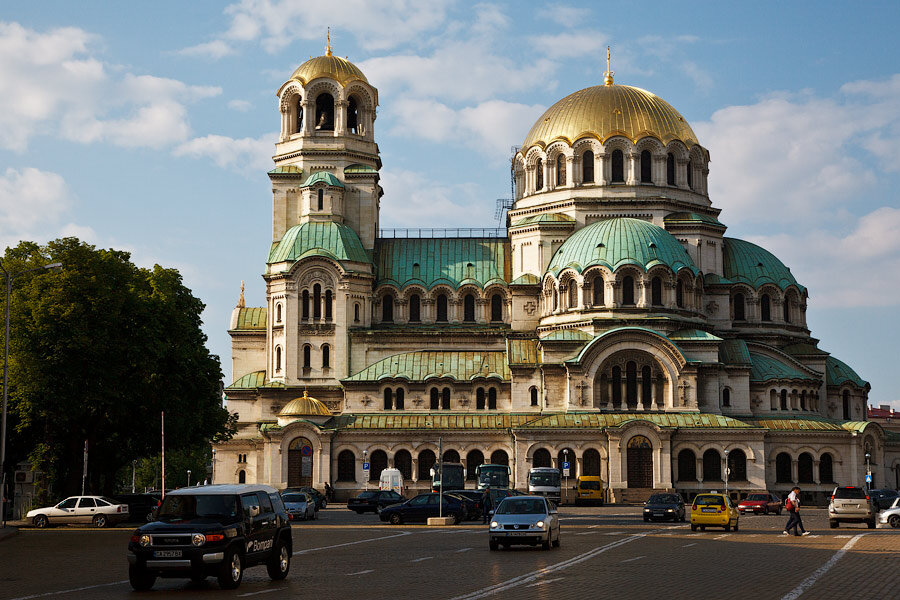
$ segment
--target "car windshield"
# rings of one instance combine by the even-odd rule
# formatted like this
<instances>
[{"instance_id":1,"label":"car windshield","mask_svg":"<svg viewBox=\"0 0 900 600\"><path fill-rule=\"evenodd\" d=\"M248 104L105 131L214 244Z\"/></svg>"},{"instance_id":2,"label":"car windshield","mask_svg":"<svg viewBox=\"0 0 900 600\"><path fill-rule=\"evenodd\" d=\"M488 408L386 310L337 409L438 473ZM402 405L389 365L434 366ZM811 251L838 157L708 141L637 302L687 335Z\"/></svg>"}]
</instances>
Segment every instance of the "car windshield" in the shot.
<instances>
[{"instance_id":1,"label":"car windshield","mask_svg":"<svg viewBox=\"0 0 900 600\"><path fill-rule=\"evenodd\" d=\"M580 488L584 490L601 490L600 481L581 481L580 484Z\"/></svg>"},{"instance_id":2,"label":"car windshield","mask_svg":"<svg viewBox=\"0 0 900 600\"><path fill-rule=\"evenodd\" d=\"M358 498L361 499L366 499L376 497L377 493L373 491L366 491L368 492L363 492L359 494Z\"/></svg>"},{"instance_id":3,"label":"car windshield","mask_svg":"<svg viewBox=\"0 0 900 600\"><path fill-rule=\"evenodd\" d=\"M307 496L304 494L288 494L283 496L283 502L288 503L298 503L307 502Z\"/></svg>"},{"instance_id":4,"label":"car windshield","mask_svg":"<svg viewBox=\"0 0 900 600\"><path fill-rule=\"evenodd\" d=\"M767 501L768 497L766 495L760 494L750 494L746 499L746 500L753 501Z\"/></svg>"},{"instance_id":5,"label":"car windshield","mask_svg":"<svg viewBox=\"0 0 900 600\"><path fill-rule=\"evenodd\" d=\"M166 522L178 522L199 519L222 520L232 520L236 518L240 510L235 497L231 495L168 495L163 502L158 515L158 520Z\"/></svg>"},{"instance_id":6,"label":"car windshield","mask_svg":"<svg viewBox=\"0 0 900 600\"><path fill-rule=\"evenodd\" d=\"M866 492L861 488L852 487L850 488L837 488L834 493L834 499L866 499Z\"/></svg>"},{"instance_id":7,"label":"car windshield","mask_svg":"<svg viewBox=\"0 0 900 600\"><path fill-rule=\"evenodd\" d=\"M653 504L677 504L681 498L673 494L654 494L649 498L648 503Z\"/></svg>"},{"instance_id":8,"label":"car windshield","mask_svg":"<svg viewBox=\"0 0 900 600\"><path fill-rule=\"evenodd\" d=\"M535 486L547 486L554 487L559 486L560 480L560 476L558 472L547 472L545 473L531 473L529 479L530 485Z\"/></svg>"},{"instance_id":9,"label":"car windshield","mask_svg":"<svg viewBox=\"0 0 900 600\"><path fill-rule=\"evenodd\" d=\"M496 514L545 514L546 510L543 500L532 498L508 498L503 501L497 509Z\"/></svg>"},{"instance_id":10,"label":"car windshield","mask_svg":"<svg viewBox=\"0 0 900 600\"><path fill-rule=\"evenodd\" d=\"M714 505L721 506L725 504L724 497L716 495L699 495L694 499L694 504L699 505Z\"/></svg>"}]
</instances>

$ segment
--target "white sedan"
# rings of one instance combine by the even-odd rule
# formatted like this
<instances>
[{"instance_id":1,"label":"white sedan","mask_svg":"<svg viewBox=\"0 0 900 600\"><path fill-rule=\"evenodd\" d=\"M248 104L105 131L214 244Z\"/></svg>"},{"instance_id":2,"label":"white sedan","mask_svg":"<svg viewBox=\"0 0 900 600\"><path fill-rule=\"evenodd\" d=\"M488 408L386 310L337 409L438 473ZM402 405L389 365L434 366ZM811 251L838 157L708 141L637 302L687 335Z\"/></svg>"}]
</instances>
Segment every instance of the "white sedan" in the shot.
<instances>
[{"instance_id":1,"label":"white sedan","mask_svg":"<svg viewBox=\"0 0 900 600\"><path fill-rule=\"evenodd\" d=\"M51 525L69 523L92 523L97 527L105 527L111 523L124 520L128 517L129 509L127 504L120 504L116 501L102 496L75 496L66 499L54 506L35 509L28 512L26 518L30 520L35 527L43 528Z\"/></svg>"},{"instance_id":2,"label":"white sedan","mask_svg":"<svg viewBox=\"0 0 900 600\"><path fill-rule=\"evenodd\" d=\"M894 528L900 528L900 498L896 498L891 506L891 507L881 512L879 516L879 521L884 524L888 524Z\"/></svg>"}]
</instances>

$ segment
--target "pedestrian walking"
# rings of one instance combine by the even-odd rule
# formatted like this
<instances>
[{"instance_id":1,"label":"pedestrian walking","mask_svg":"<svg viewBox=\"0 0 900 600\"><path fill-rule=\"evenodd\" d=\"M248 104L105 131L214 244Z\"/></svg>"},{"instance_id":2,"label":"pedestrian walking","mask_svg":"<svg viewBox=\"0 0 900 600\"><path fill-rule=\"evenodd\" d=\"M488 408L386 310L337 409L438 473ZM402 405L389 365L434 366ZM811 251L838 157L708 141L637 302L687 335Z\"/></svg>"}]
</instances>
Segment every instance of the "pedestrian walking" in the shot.
<instances>
[{"instance_id":1,"label":"pedestrian walking","mask_svg":"<svg viewBox=\"0 0 900 600\"><path fill-rule=\"evenodd\" d=\"M487 524L490 517L489 513L492 508L492 505L490 491L490 485L486 486L482 495L483 524Z\"/></svg>"},{"instance_id":2,"label":"pedestrian walking","mask_svg":"<svg viewBox=\"0 0 900 600\"><path fill-rule=\"evenodd\" d=\"M324 483L326 499L329 501L333 502L334 500L334 491L332 487L330 486L328 482Z\"/></svg>"},{"instance_id":3,"label":"pedestrian walking","mask_svg":"<svg viewBox=\"0 0 900 600\"><path fill-rule=\"evenodd\" d=\"M793 535L798 536L805 536L810 534L804 528L800 514L800 497L799 499L800 487L794 486L785 502L785 508L789 511L790 517L781 535L791 535L791 529L793 529Z\"/></svg>"}]
</instances>

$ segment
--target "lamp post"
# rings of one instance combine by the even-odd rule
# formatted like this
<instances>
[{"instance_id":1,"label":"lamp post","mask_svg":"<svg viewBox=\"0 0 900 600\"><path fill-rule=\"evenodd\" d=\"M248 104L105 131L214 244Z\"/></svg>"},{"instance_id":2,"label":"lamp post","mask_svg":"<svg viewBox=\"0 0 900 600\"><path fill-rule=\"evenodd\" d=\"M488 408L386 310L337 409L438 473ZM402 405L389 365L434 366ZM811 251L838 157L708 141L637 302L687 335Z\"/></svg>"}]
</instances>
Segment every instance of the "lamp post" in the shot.
<instances>
[{"instance_id":1,"label":"lamp post","mask_svg":"<svg viewBox=\"0 0 900 600\"><path fill-rule=\"evenodd\" d=\"M190 487L190 480L192 471L189 468L187 471L187 486L185 487Z\"/></svg>"},{"instance_id":2,"label":"lamp post","mask_svg":"<svg viewBox=\"0 0 900 600\"><path fill-rule=\"evenodd\" d=\"M729 450L724 450L725 462L725 476L724 480L725 484L725 495L728 496L728 481L730 473L730 469L728 461Z\"/></svg>"},{"instance_id":3,"label":"lamp post","mask_svg":"<svg viewBox=\"0 0 900 600\"><path fill-rule=\"evenodd\" d=\"M0 269L5 277L6 285L4 355L2 409L2 418L0 418L0 526L5 526L6 514L6 472L5 468L6 448L6 433L8 390L8 374L10 327L10 305L13 280L18 276L26 273L40 271L57 271L62 269L62 263L57 262L33 268L11 273L0 262Z\"/></svg>"},{"instance_id":4,"label":"lamp post","mask_svg":"<svg viewBox=\"0 0 900 600\"><path fill-rule=\"evenodd\" d=\"M866 489L869 490L871 481L871 474L870 463L871 455L868 451L865 453L866 469Z\"/></svg>"}]
</instances>

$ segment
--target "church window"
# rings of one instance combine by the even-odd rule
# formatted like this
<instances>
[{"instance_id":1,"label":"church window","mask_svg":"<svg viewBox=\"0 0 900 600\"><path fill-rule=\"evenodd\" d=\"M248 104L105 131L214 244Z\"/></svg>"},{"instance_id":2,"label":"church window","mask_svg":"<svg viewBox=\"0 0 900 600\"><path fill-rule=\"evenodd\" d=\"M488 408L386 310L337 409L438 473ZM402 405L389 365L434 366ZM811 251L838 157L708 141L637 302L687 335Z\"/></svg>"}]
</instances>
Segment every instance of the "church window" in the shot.
<instances>
[{"instance_id":1,"label":"church window","mask_svg":"<svg viewBox=\"0 0 900 600\"><path fill-rule=\"evenodd\" d=\"M619 366L614 366L612 369L612 404L617 407L621 405L622 397L621 374L621 370Z\"/></svg>"},{"instance_id":2,"label":"church window","mask_svg":"<svg viewBox=\"0 0 900 600\"><path fill-rule=\"evenodd\" d=\"M315 284L313 287L313 296L312 300L313 304L313 317L315 321L321 319L321 288L320 284Z\"/></svg>"},{"instance_id":3,"label":"church window","mask_svg":"<svg viewBox=\"0 0 900 600\"><path fill-rule=\"evenodd\" d=\"M676 284L676 304L678 308L684 308L684 287L682 282L679 280Z\"/></svg>"},{"instance_id":4,"label":"church window","mask_svg":"<svg viewBox=\"0 0 900 600\"><path fill-rule=\"evenodd\" d=\"M395 408L398 410L403 410L405 402L405 392L403 388L397 388L395 395Z\"/></svg>"},{"instance_id":5,"label":"church window","mask_svg":"<svg viewBox=\"0 0 900 600\"><path fill-rule=\"evenodd\" d=\"M722 392L722 407L731 407L730 398L730 388L724 388Z\"/></svg>"},{"instance_id":6,"label":"church window","mask_svg":"<svg viewBox=\"0 0 900 600\"><path fill-rule=\"evenodd\" d=\"M652 162L651 153L645 149L640 155L640 163L641 183L652 183Z\"/></svg>"},{"instance_id":7,"label":"church window","mask_svg":"<svg viewBox=\"0 0 900 600\"><path fill-rule=\"evenodd\" d=\"M238 483L242 484L246 483L246 473L244 470L240 470L238 476Z\"/></svg>"},{"instance_id":8,"label":"church window","mask_svg":"<svg viewBox=\"0 0 900 600\"><path fill-rule=\"evenodd\" d=\"M304 345L303 350L303 369L311 369L311 345Z\"/></svg>"},{"instance_id":9,"label":"church window","mask_svg":"<svg viewBox=\"0 0 900 600\"><path fill-rule=\"evenodd\" d=\"M689 188L693 190L693 161L689 161L687 167L687 183Z\"/></svg>"},{"instance_id":10,"label":"church window","mask_svg":"<svg viewBox=\"0 0 900 600\"><path fill-rule=\"evenodd\" d=\"M370 464L369 481L379 481L381 473L387 466L387 455L385 451L381 450L376 450L371 453L369 460Z\"/></svg>"},{"instance_id":11,"label":"church window","mask_svg":"<svg viewBox=\"0 0 900 600\"><path fill-rule=\"evenodd\" d=\"M544 186L543 160L539 158L536 163L535 174L536 181L535 186L535 190L538 191L542 190Z\"/></svg>"},{"instance_id":12,"label":"church window","mask_svg":"<svg viewBox=\"0 0 900 600\"><path fill-rule=\"evenodd\" d=\"M704 481L718 481L722 480L722 472L721 457L718 451L714 449L710 449L703 453L703 477Z\"/></svg>"},{"instance_id":13,"label":"church window","mask_svg":"<svg viewBox=\"0 0 900 600\"><path fill-rule=\"evenodd\" d=\"M331 94L323 93L316 98L316 122L315 129L331 131L334 129L334 100Z\"/></svg>"},{"instance_id":14,"label":"church window","mask_svg":"<svg viewBox=\"0 0 900 600\"><path fill-rule=\"evenodd\" d=\"M533 386L530 389L530 394L531 406L538 406L538 392L537 387Z\"/></svg>"},{"instance_id":15,"label":"church window","mask_svg":"<svg viewBox=\"0 0 900 600\"><path fill-rule=\"evenodd\" d=\"M634 292L634 279L630 276L625 276L622 281L622 305L635 305Z\"/></svg>"},{"instance_id":16,"label":"church window","mask_svg":"<svg viewBox=\"0 0 900 600\"><path fill-rule=\"evenodd\" d=\"M851 418L850 403L850 394L848 390L844 390L842 396L842 408L843 420L848 420Z\"/></svg>"},{"instance_id":17,"label":"church window","mask_svg":"<svg viewBox=\"0 0 900 600\"><path fill-rule=\"evenodd\" d=\"M678 457L678 481L697 481L696 457L693 451L688 449L684 449L679 452Z\"/></svg>"},{"instance_id":18,"label":"church window","mask_svg":"<svg viewBox=\"0 0 900 600\"><path fill-rule=\"evenodd\" d=\"M434 452L430 450L424 450L418 454L418 466L417 479L420 481L431 481L431 470L434 466L436 460Z\"/></svg>"},{"instance_id":19,"label":"church window","mask_svg":"<svg viewBox=\"0 0 900 600\"><path fill-rule=\"evenodd\" d=\"M497 410L497 392L496 388L491 387L488 391L488 410Z\"/></svg>"},{"instance_id":20,"label":"church window","mask_svg":"<svg viewBox=\"0 0 900 600\"><path fill-rule=\"evenodd\" d=\"M355 97L351 96L348 102L347 115L347 127L350 132L354 134L359 134L359 126L358 105Z\"/></svg>"},{"instance_id":21,"label":"church window","mask_svg":"<svg viewBox=\"0 0 900 600\"><path fill-rule=\"evenodd\" d=\"M783 303L783 319L785 323L791 323L791 318L790 301L789 297L785 296Z\"/></svg>"},{"instance_id":22,"label":"church window","mask_svg":"<svg viewBox=\"0 0 900 600\"><path fill-rule=\"evenodd\" d=\"M325 295L325 319L330 321L332 318L332 314L333 310L332 305L332 294L331 290L326 290Z\"/></svg>"},{"instance_id":23,"label":"church window","mask_svg":"<svg viewBox=\"0 0 900 600\"><path fill-rule=\"evenodd\" d=\"M630 360L626 365L626 404L629 406L633 406L637 404L638 397L637 394L637 374L636 363Z\"/></svg>"},{"instance_id":24,"label":"church window","mask_svg":"<svg viewBox=\"0 0 900 600\"><path fill-rule=\"evenodd\" d=\"M275 348L275 371L277 372L281 370L282 351L280 346Z\"/></svg>"},{"instance_id":25,"label":"church window","mask_svg":"<svg viewBox=\"0 0 900 600\"><path fill-rule=\"evenodd\" d=\"M592 151L588 150L582 156L582 180L586 183L594 183L594 155Z\"/></svg>"},{"instance_id":26,"label":"church window","mask_svg":"<svg viewBox=\"0 0 900 600\"><path fill-rule=\"evenodd\" d=\"M309 305L310 299L308 290L303 290L302 297L302 320L309 320Z\"/></svg>"},{"instance_id":27,"label":"church window","mask_svg":"<svg viewBox=\"0 0 900 600\"><path fill-rule=\"evenodd\" d=\"M430 410L438 410L440 402L439 401L439 390L436 388L432 388L430 392Z\"/></svg>"},{"instance_id":28,"label":"church window","mask_svg":"<svg viewBox=\"0 0 900 600\"><path fill-rule=\"evenodd\" d=\"M324 200L324 190L321 188L317 190L317 208L318 212L323 210Z\"/></svg>"},{"instance_id":29,"label":"church window","mask_svg":"<svg viewBox=\"0 0 900 600\"><path fill-rule=\"evenodd\" d=\"M484 463L484 456L482 452L476 449L468 452L466 458L466 481L476 481L477 479L476 468Z\"/></svg>"},{"instance_id":30,"label":"church window","mask_svg":"<svg viewBox=\"0 0 900 600\"><path fill-rule=\"evenodd\" d=\"M793 480L791 470L792 463L790 455L784 452L777 454L775 463L776 471L776 483L791 483Z\"/></svg>"},{"instance_id":31,"label":"church window","mask_svg":"<svg viewBox=\"0 0 900 600\"><path fill-rule=\"evenodd\" d=\"M649 409L652 403L652 388L653 390L652 369L648 366L643 366L641 370L641 403L644 405L645 409Z\"/></svg>"},{"instance_id":32,"label":"church window","mask_svg":"<svg viewBox=\"0 0 900 600\"><path fill-rule=\"evenodd\" d=\"M733 296L734 309L733 307L734 319L736 321L745 321L745 301L743 293L738 293Z\"/></svg>"},{"instance_id":33,"label":"church window","mask_svg":"<svg viewBox=\"0 0 900 600\"><path fill-rule=\"evenodd\" d=\"M450 388L446 387L442 389L441 408L444 410L450 410L450 403L451 395Z\"/></svg>"},{"instance_id":34,"label":"church window","mask_svg":"<svg viewBox=\"0 0 900 600\"><path fill-rule=\"evenodd\" d=\"M327 345L322 345L322 365L323 369L330 368L330 347Z\"/></svg>"},{"instance_id":35,"label":"church window","mask_svg":"<svg viewBox=\"0 0 900 600\"><path fill-rule=\"evenodd\" d=\"M409 322L420 322L420 297L416 294L411 294L409 301Z\"/></svg>"},{"instance_id":36,"label":"church window","mask_svg":"<svg viewBox=\"0 0 900 600\"><path fill-rule=\"evenodd\" d=\"M540 448L534 452L532 463L534 468L543 467L551 467L551 456L549 451L544 448Z\"/></svg>"},{"instance_id":37,"label":"church window","mask_svg":"<svg viewBox=\"0 0 900 600\"><path fill-rule=\"evenodd\" d=\"M282 319L282 306L280 303L276 304L276 323L281 323Z\"/></svg>"},{"instance_id":38,"label":"church window","mask_svg":"<svg viewBox=\"0 0 900 600\"><path fill-rule=\"evenodd\" d=\"M384 406L384 410L393 410L393 393L391 388L385 388L383 392Z\"/></svg>"},{"instance_id":39,"label":"church window","mask_svg":"<svg viewBox=\"0 0 900 600\"><path fill-rule=\"evenodd\" d=\"M605 304L604 297L604 280L602 276L599 275L594 277L592 285L592 295L593 293L592 304L595 306L602 306Z\"/></svg>"},{"instance_id":40,"label":"church window","mask_svg":"<svg viewBox=\"0 0 900 600\"><path fill-rule=\"evenodd\" d=\"M805 390L800 392L800 406L801 410L807 410L806 396L806 392Z\"/></svg>"},{"instance_id":41,"label":"church window","mask_svg":"<svg viewBox=\"0 0 900 600\"><path fill-rule=\"evenodd\" d=\"M464 297L464 322L475 322L475 298L473 294L466 294Z\"/></svg>"},{"instance_id":42,"label":"church window","mask_svg":"<svg viewBox=\"0 0 900 600\"><path fill-rule=\"evenodd\" d=\"M675 185L676 183L675 156L671 153L667 153L667 185Z\"/></svg>"},{"instance_id":43,"label":"church window","mask_svg":"<svg viewBox=\"0 0 900 600\"><path fill-rule=\"evenodd\" d=\"M412 480L412 458L410 452L407 450L399 450L394 457L394 467L398 469L405 480Z\"/></svg>"},{"instance_id":44,"label":"church window","mask_svg":"<svg viewBox=\"0 0 900 600\"><path fill-rule=\"evenodd\" d=\"M473 279L475 278L475 268L473 264L471 263L467 263L466 266L466 278Z\"/></svg>"},{"instance_id":45,"label":"church window","mask_svg":"<svg viewBox=\"0 0 900 600\"><path fill-rule=\"evenodd\" d=\"M654 277L651 281L651 304L654 306L662 306L662 281L660 277Z\"/></svg>"},{"instance_id":46,"label":"church window","mask_svg":"<svg viewBox=\"0 0 900 600\"><path fill-rule=\"evenodd\" d=\"M393 315L394 301L393 296L389 295L383 296L382 301L382 322L389 323L393 322Z\"/></svg>"},{"instance_id":47,"label":"church window","mask_svg":"<svg viewBox=\"0 0 900 600\"><path fill-rule=\"evenodd\" d=\"M780 392L780 410L788 410L787 395L787 390L783 388Z\"/></svg>"},{"instance_id":48,"label":"church window","mask_svg":"<svg viewBox=\"0 0 900 600\"><path fill-rule=\"evenodd\" d=\"M476 389L476 409L481 410L485 409L485 392L484 388L480 387Z\"/></svg>"},{"instance_id":49,"label":"church window","mask_svg":"<svg viewBox=\"0 0 900 600\"><path fill-rule=\"evenodd\" d=\"M577 285L575 281L571 280L568 285L568 309L572 310L577 308Z\"/></svg>"},{"instance_id":50,"label":"church window","mask_svg":"<svg viewBox=\"0 0 900 600\"><path fill-rule=\"evenodd\" d=\"M834 483L833 470L833 459L830 453L824 453L820 456L819 463L819 479L821 483Z\"/></svg>"},{"instance_id":51,"label":"church window","mask_svg":"<svg viewBox=\"0 0 900 600\"><path fill-rule=\"evenodd\" d=\"M558 154L556 161L556 186L564 186L566 182L566 168L565 164L566 160L565 156L562 154Z\"/></svg>"},{"instance_id":52,"label":"church window","mask_svg":"<svg viewBox=\"0 0 900 600\"><path fill-rule=\"evenodd\" d=\"M624 155L621 149L617 149L612 152L611 164L612 172L611 183L624 183L625 180L624 175Z\"/></svg>"},{"instance_id":53,"label":"church window","mask_svg":"<svg viewBox=\"0 0 900 600\"><path fill-rule=\"evenodd\" d=\"M441 322L448 322L448 297L444 294L438 294L436 301L436 321Z\"/></svg>"},{"instance_id":54,"label":"church window","mask_svg":"<svg viewBox=\"0 0 900 600\"><path fill-rule=\"evenodd\" d=\"M296 132L302 132L303 126L303 122L304 112L303 107L302 98L298 98L296 109L297 113Z\"/></svg>"},{"instance_id":55,"label":"church window","mask_svg":"<svg viewBox=\"0 0 900 600\"><path fill-rule=\"evenodd\" d=\"M412 278L415 279L421 279L421 268L419 263L414 263L412 267Z\"/></svg>"},{"instance_id":56,"label":"church window","mask_svg":"<svg viewBox=\"0 0 900 600\"><path fill-rule=\"evenodd\" d=\"M354 453L350 450L343 450L338 455L337 478L338 481L346 481L351 482L356 480L355 471L356 460Z\"/></svg>"},{"instance_id":57,"label":"church window","mask_svg":"<svg viewBox=\"0 0 900 600\"><path fill-rule=\"evenodd\" d=\"M740 449L734 449L729 452L727 460L730 471L729 474L729 478L734 481L747 481L746 470L746 455L744 451Z\"/></svg>"},{"instance_id":58,"label":"church window","mask_svg":"<svg viewBox=\"0 0 900 600\"><path fill-rule=\"evenodd\" d=\"M503 321L503 310L502 303L503 299L500 293L494 293L491 298L491 322L499 322Z\"/></svg>"},{"instance_id":59,"label":"church window","mask_svg":"<svg viewBox=\"0 0 900 600\"><path fill-rule=\"evenodd\" d=\"M360 307L358 303L357 303L355 304L354 305L354 321L358 323L360 320L360 310L359 312Z\"/></svg>"},{"instance_id":60,"label":"church window","mask_svg":"<svg viewBox=\"0 0 900 600\"><path fill-rule=\"evenodd\" d=\"M770 298L768 294L763 294L760 300L761 314L761 321L771 321L771 302Z\"/></svg>"}]
</instances>

